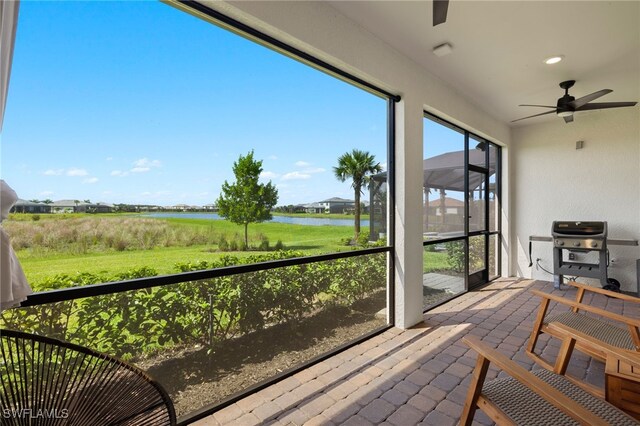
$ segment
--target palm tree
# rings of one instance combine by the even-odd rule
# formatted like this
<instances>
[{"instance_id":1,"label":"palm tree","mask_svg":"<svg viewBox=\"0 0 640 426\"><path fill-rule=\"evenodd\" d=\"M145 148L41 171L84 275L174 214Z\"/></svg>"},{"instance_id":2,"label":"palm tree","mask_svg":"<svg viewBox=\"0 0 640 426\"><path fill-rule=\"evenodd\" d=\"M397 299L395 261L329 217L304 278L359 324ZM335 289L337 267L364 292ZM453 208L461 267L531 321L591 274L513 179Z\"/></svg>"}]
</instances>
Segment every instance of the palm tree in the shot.
<instances>
[{"instance_id":1,"label":"palm tree","mask_svg":"<svg viewBox=\"0 0 640 426\"><path fill-rule=\"evenodd\" d=\"M355 232L354 241L357 241L360 233L360 212L361 208L360 201L363 186L368 184L370 179L370 175L381 172L382 168L375 160L375 156L368 152L355 149L342 155L338 159L338 166L334 168L334 172L337 179L344 183L349 177L352 181L352 187L354 190L355 206L355 215L354 224Z\"/></svg>"}]
</instances>

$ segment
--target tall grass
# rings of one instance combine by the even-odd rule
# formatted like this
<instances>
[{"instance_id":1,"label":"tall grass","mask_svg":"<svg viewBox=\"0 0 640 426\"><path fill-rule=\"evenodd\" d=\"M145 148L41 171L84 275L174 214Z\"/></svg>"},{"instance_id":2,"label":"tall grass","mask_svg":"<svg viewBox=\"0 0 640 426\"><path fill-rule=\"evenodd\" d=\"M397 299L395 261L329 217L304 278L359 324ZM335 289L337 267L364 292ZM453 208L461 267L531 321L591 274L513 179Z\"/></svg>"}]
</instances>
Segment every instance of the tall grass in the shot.
<instances>
[{"instance_id":1,"label":"tall grass","mask_svg":"<svg viewBox=\"0 0 640 426\"><path fill-rule=\"evenodd\" d=\"M223 236L211 227L180 227L160 220L143 218L82 217L63 220L30 221L7 221L2 225L10 236L14 250L29 249L36 252L48 252L81 254L104 251L147 250L159 247L186 247L195 245L216 244Z\"/></svg>"}]
</instances>

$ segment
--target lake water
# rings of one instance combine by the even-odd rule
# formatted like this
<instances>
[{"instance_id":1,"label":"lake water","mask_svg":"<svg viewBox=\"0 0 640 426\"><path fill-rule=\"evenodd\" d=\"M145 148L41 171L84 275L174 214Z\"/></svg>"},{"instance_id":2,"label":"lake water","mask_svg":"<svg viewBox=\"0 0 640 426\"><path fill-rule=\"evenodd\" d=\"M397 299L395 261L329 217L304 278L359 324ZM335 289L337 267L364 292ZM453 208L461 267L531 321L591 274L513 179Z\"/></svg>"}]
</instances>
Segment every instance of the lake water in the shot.
<instances>
[{"instance_id":1,"label":"lake water","mask_svg":"<svg viewBox=\"0 0 640 426\"><path fill-rule=\"evenodd\" d=\"M269 222L285 223L290 224L314 226L322 226L326 225L339 226L354 226L354 219L320 218L302 217L280 216L274 216ZM179 218L198 219L225 220L216 213L194 213L164 212L162 213L146 213L141 216L156 218ZM361 219L361 226L365 227L369 226L369 219Z\"/></svg>"}]
</instances>

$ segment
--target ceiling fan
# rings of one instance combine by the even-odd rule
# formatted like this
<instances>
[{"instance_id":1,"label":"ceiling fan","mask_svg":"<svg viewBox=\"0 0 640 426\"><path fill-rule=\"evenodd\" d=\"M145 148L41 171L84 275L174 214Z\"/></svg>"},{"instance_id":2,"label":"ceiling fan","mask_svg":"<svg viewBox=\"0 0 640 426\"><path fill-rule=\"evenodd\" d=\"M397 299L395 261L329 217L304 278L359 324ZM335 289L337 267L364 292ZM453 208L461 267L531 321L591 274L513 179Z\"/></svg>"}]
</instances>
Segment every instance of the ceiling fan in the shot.
<instances>
[{"instance_id":1,"label":"ceiling fan","mask_svg":"<svg viewBox=\"0 0 640 426\"><path fill-rule=\"evenodd\" d=\"M528 105L526 104L518 106L528 106L550 108L553 110L511 121L513 122L548 114L555 113L559 116L563 117L566 123L572 122L574 113L580 111L636 106L637 102L612 102L592 103L590 102L613 91L609 89L603 89L577 99L568 94L568 90L575 84L575 80L570 80L559 83L559 86L565 90L565 95L557 100L557 106L539 105Z\"/></svg>"},{"instance_id":2,"label":"ceiling fan","mask_svg":"<svg viewBox=\"0 0 640 426\"><path fill-rule=\"evenodd\" d=\"M433 0L433 26L436 26L446 21L447 14L449 2L449 0Z\"/></svg>"}]
</instances>

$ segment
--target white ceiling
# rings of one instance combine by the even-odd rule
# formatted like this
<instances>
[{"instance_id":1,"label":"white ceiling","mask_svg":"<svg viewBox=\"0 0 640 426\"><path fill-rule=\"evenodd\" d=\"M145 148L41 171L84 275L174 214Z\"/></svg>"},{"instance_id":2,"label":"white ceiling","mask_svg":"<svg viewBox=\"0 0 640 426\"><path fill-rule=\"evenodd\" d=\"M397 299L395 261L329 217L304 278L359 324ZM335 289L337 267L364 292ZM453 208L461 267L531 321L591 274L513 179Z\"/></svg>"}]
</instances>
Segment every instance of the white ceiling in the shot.
<instances>
[{"instance_id":1,"label":"white ceiling","mask_svg":"<svg viewBox=\"0 0 640 426\"><path fill-rule=\"evenodd\" d=\"M569 93L577 98L604 88L614 91L594 102L640 101L640 1L450 1L447 22L436 27L432 27L432 2L427 0L403 1L337 1L328 2L338 11L424 67L491 114L505 122L546 111L542 108L518 107L519 103L553 105L565 92L557 85L564 80L577 80ZM431 50L446 41L453 46L452 54L437 58ZM512 124L523 125L562 119L552 114ZM564 61L554 65L545 65L543 59L557 54L565 55ZM582 112L575 115L577 121L581 115L595 112Z\"/></svg>"}]
</instances>

